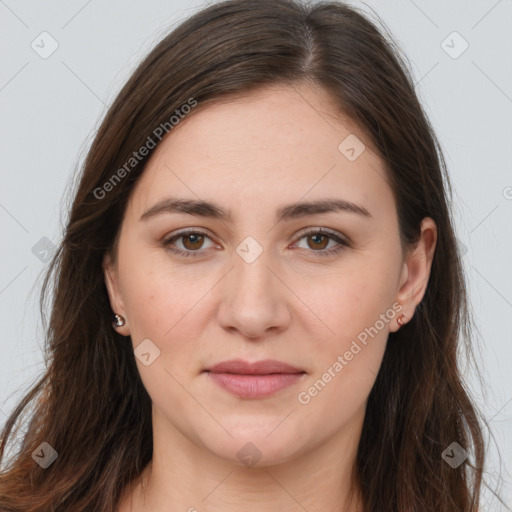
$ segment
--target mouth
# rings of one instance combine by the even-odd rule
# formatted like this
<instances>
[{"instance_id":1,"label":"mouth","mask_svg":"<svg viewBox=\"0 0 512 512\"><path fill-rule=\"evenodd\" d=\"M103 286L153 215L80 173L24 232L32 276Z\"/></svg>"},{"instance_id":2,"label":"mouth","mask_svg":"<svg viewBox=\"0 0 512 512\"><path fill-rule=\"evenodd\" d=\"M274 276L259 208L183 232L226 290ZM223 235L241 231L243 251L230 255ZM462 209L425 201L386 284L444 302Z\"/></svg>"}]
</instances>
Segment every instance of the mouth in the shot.
<instances>
[{"instance_id":1,"label":"mouth","mask_svg":"<svg viewBox=\"0 0 512 512\"><path fill-rule=\"evenodd\" d=\"M254 399L267 397L273 395L279 391L296 384L304 378L306 372L294 366L275 360L267 360L251 363L238 359L223 362L205 370L209 378L224 390L240 398L250 398Z\"/></svg>"}]
</instances>

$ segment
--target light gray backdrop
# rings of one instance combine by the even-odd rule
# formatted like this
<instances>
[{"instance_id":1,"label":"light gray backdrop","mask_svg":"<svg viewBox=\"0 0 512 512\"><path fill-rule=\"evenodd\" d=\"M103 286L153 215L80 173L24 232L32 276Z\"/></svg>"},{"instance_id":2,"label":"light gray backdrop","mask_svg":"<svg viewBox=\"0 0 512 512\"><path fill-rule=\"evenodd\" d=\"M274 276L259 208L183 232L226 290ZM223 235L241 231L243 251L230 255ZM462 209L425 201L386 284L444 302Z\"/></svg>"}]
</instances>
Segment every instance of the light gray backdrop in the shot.
<instances>
[{"instance_id":1,"label":"light gray backdrop","mask_svg":"<svg viewBox=\"0 0 512 512\"><path fill-rule=\"evenodd\" d=\"M62 199L71 182L72 175L106 109L134 67L158 39L206 2L149 0L132 2L89 0L56 1L0 0L0 102L1 158L0 221L2 237L0 276L0 307L3 333L0 343L0 424L20 397L20 389L25 389L43 369L42 336L37 303L40 276L61 232ZM473 308L481 335L477 356L487 382L482 390L472 370L467 370L468 382L492 428L495 439L488 466L490 482L501 469L505 482L501 492L511 509L512 423L512 263L512 0L432 1L406 0L350 2L380 15L408 56L414 72L417 90L444 148L455 189L455 209L459 241L463 249ZM486 493L483 511L509 511Z\"/></svg>"}]
</instances>

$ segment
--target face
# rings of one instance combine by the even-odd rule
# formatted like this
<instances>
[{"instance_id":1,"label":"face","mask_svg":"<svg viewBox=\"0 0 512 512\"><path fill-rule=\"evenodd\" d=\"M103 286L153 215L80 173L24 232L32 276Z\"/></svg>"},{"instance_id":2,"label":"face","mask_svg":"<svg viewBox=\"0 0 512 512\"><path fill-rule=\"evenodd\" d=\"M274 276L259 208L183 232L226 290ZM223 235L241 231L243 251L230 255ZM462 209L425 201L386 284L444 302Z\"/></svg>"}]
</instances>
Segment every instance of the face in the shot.
<instances>
[{"instance_id":1,"label":"face","mask_svg":"<svg viewBox=\"0 0 512 512\"><path fill-rule=\"evenodd\" d=\"M187 440L199 449L241 465L246 455L258 456L260 466L289 461L342 436L357 436L361 428L366 401L380 366L389 332L398 329L397 318L402 314L409 319L423 293L433 245L421 246L408 260L401 249L395 201L382 162L367 139L348 121L332 115L338 109L325 91L310 86L274 87L198 110L180 123L158 146L131 195L118 238L115 257L105 256L104 268L112 309L126 318L126 325L117 329L132 338L139 373L153 403L154 426ZM235 359L251 363L274 359L295 369L259 367L264 376L247 375L247 369L233 367L212 372L213 365ZM334 202L328 209L320 202Z\"/></svg>"}]
</instances>

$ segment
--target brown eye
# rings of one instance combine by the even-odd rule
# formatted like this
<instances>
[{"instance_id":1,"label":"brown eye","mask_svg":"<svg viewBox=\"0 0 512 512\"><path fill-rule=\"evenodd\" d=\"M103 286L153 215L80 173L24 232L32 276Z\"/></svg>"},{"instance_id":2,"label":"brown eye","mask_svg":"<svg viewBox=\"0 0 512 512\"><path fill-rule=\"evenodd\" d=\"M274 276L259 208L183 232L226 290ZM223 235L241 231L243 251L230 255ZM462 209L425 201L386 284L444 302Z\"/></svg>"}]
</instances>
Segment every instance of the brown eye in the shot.
<instances>
[{"instance_id":1,"label":"brown eye","mask_svg":"<svg viewBox=\"0 0 512 512\"><path fill-rule=\"evenodd\" d=\"M350 243L335 232L328 231L323 228L314 228L303 232L299 239L299 243L303 243L304 247L298 247L306 250L316 256L333 256L341 251L345 248L350 246Z\"/></svg>"},{"instance_id":2,"label":"brown eye","mask_svg":"<svg viewBox=\"0 0 512 512\"><path fill-rule=\"evenodd\" d=\"M329 238L327 235L317 233L312 235L307 236L308 242L308 246L312 249L321 250L326 248L328 244ZM313 245L309 244L309 240L313 240Z\"/></svg>"},{"instance_id":3,"label":"brown eye","mask_svg":"<svg viewBox=\"0 0 512 512\"><path fill-rule=\"evenodd\" d=\"M162 241L162 245L171 252L180 256L199 256L204 255L206 249L215 247L211 239L207 234L199 231L191 230L187 231L183 231ZM205 242L209 241L211 245L205 247Z\"/></svg>"},{"instance_id":4,"label":"brown eye","mask_svg":"<svg viewBox=\"0 0 512 512\"><path fill-rule=\"evenodd\" d=\"M191 250L195 250L200 249L204 241L204 236L199 233L189 233L191 234L181 235L183 245L186 249Z\"/></svg>"}]
</instances>

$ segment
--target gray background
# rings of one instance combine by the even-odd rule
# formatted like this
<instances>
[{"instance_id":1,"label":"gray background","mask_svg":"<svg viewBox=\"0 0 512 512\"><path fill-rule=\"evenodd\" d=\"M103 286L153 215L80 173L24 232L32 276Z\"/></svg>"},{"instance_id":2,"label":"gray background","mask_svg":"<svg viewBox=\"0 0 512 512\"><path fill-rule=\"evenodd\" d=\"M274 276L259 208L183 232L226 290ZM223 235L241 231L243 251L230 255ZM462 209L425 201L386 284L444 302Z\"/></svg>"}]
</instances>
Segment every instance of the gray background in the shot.
<instances>
[{"instance_id":1,"label":"gray background","mask_svg":"<svg viewBox=\"0 0 512 512\"><path fill-rule=\"evenodd\" d=\"M0 344L0 423L4 422L20 395L43 369L42 334L37 302L41 275L53 243L58 243L62 229L63 199L103 114L137 63L164 34L206 2L149 0L136 2L85 0L43 2L0 0L0 95L1 165L0 216L2 243L0 274L0 306L3 334ZM485 380L482 388L471 368L466 369L468 384L491 427L494 438L487 470L491 486L500 469L505 480L501 493L511 509L512 423L512 338L509 324L512 317L512 149L512 0L453 1L372 0L350 3L378 13L408 56L415 77L417 90L443 147L455 189L454 209L480 341L475 352ZM483 510L509 510L485 493ZM59 45L52 55L44 57L54 43Z\"/></svg>"}]
</instances>

